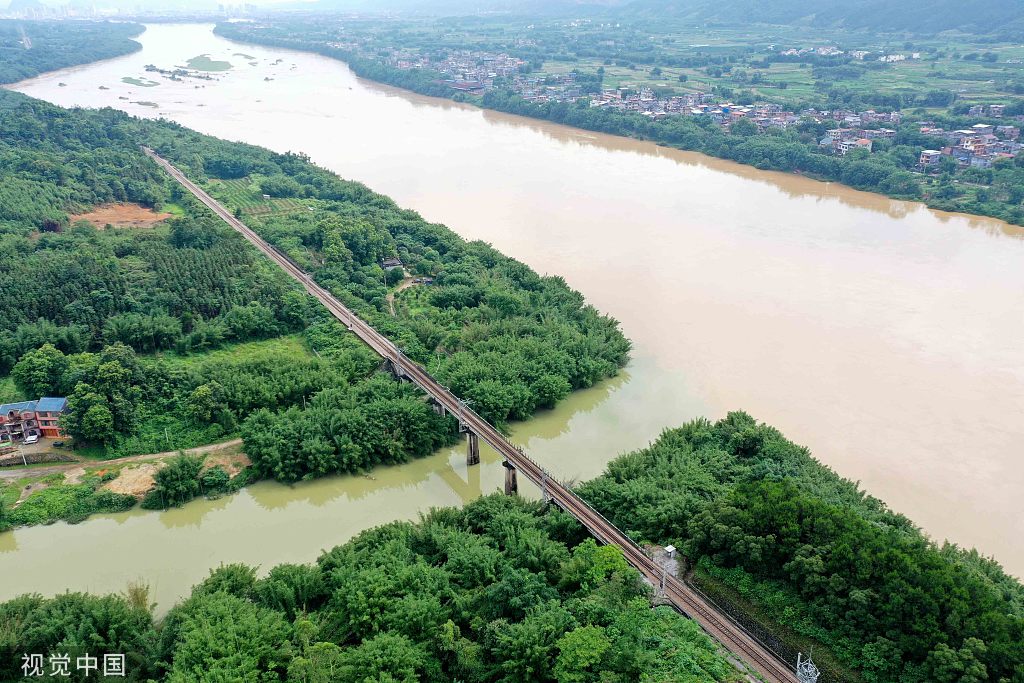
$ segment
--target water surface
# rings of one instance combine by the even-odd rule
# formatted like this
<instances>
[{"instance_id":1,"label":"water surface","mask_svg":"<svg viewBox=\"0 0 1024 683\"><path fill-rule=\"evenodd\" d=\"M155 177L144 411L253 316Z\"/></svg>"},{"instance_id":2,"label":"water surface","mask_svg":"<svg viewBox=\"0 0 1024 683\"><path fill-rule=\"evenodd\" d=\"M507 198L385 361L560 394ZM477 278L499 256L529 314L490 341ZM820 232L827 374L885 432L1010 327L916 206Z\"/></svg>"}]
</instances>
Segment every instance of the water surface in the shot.
<instances>
[{"instance_id":1,"label":"water surface","mask_svg":"<svg viewBox=\"0 0 1024 683\"><path fill-rule=\"evenodd\" d=\"M777 426L828 464L922 525L930 534L994 554L1013 574L1024 575L1024 465L1024 252L1021 231L1000 221L934 212L923 207L787 174L764 172L707 157L427 98L359 80L342 63L314 55L233 43L213 36L209 26L153 25L141 36L142 52L22 82L15 89L62 105L113 106L141 116L162 116L220 137L309 154L315 162L386 194L470 239L482 239L544 273L560 274L599 308L619 319L636 348L626 374L516 428L514 438L562 478L591 478L616 454L648 444L664 429L701 415L717 418L737 408ZM409 465L374 472L374 479L336 478L289 488L266 482L234 497L159 514L138 512L0 535L0 571L17 579L0 587L0 598L26 590L118 590L130 578L149 577L164 605L218 562L244 561L268 567L280 561L306 561L361 529L498 489L502 475L492 453L484 453L484 467L467 471L460 448ZM144 64L170 68L198 54L233 64L212 78L140 88L120 79L146 76Z\"/></svg>"}]
</instances>

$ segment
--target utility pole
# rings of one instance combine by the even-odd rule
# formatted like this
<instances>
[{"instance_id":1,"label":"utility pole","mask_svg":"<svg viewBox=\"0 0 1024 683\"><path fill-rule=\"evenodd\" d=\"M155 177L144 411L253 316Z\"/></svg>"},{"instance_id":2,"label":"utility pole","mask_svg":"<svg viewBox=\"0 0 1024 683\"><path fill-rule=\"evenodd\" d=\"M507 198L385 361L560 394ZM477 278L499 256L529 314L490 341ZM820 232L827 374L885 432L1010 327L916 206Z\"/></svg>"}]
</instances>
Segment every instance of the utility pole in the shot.
<instances>
[{"instance_id":1,"label":"utility pole","mask_svg":"<svg viewBox=\"0 0 1024 683\"><path fill-rule=\"evenodd\" d=\"M459 414L458 416L460 424L460 427L462 427L464 422L464 409L471 409L471 407L475 402L471 399L461 399L457 398L459 405Z\"/></svg>"},{"instance_id":2,"label":"utility pole","mask_svg":"<svg viewBox=\"0 0 1024 683\"><path fill-rule=\"evenodd\" d=\"M659 597L666 597L667 571L668 565L672 560L676 549L672 544L664 548L665 557L659 562L661 570L660 582L658 592Z\"/></svg>"}]
</instances>

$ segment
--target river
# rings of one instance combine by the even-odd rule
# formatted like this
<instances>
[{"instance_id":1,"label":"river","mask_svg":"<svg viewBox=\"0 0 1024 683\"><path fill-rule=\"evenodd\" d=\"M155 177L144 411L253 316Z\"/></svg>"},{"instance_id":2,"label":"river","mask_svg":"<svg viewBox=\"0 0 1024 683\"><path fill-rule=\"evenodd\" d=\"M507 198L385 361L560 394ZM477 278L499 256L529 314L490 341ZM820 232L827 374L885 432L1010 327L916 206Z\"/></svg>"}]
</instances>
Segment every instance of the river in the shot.
<instances>
[{"instance_id":1,"label":"river","mask_svg":"<svg viewBox=\"0 0 1024 683\"><path fill-rule=\"evenodd\" d=\"M1024 419L1024 231L998 221L929 211L925 207L786 174L764 172L707 157L423 97L358 79L340 62L310 54L233 43L214 36L207 25L152 25L140 38L144 50L133 55L56 72L13 86L18 91L66 106L113 106L141 116L163 116L206 133L286 151L300 151L347 178L356 179L472 239L483 239L543 273L560 274L600 309L617 317L636 348L623 376L568 399L561 407L515 427L512 437L560 478L592 478L614 455L649 444L663 429L702 415L715 418L738 408L776 426L828 464L914 520L933 536L991 553L1016 575L1024 575ZM16 579L0 586L0 599L25 591L119 591L131 580L144 579L164 610L217 563L243 561L267 568L283 561L306 561L363 529L498 489L503 472L485 449L483 467L467 470L461 448L404 466L377 470L369 478L337 477L290 487L264 482L234 496L161 513L138 511L0 534L0 573ZM208 81L189 79L144 87L121 80L147 78L146 63L169 69L203 53L233 65Z\"/></svg>"}]
</instances>

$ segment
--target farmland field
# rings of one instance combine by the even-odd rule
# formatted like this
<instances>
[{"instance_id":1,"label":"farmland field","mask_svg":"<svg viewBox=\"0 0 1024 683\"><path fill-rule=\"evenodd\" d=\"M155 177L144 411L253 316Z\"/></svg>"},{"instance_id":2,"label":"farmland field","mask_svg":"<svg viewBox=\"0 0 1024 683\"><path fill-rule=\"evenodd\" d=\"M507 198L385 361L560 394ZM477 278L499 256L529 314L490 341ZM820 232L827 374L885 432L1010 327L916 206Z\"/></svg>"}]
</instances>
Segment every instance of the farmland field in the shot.
<instances>
[{"instance_id":1,"label":"farmland field","mask_svg":"<svg viewBox=\"0 0 1024 683\"><path fill-rule=\"evenodd\" d=\"M211 179L209 183L209 190L214 197L230 205L239 207L243 215L264 217L269 215L280 214L304 209L313 205L314 200L295 198L264 198L257 184L249 177L239 179Z\"/></svg>"}]
</instances>

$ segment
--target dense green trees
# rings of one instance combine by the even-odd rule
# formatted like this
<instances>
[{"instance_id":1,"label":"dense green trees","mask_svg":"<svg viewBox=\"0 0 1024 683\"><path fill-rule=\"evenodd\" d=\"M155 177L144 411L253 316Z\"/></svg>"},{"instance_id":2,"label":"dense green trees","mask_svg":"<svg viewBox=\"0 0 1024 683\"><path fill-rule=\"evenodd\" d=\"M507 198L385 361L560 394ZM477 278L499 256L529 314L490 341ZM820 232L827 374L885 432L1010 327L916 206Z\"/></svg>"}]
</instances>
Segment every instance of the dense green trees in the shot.
<instances>
[{"instance_id":1,"label":"dense green trees","mask_svg":"<svg viewBox=\"0 0 1024 683\"><path fill-rule=\"evenodd\" d=\"M218 680L248 680L262 683L283 680L291 654L290 641L293 629L281 614L226 592L194 595L174 618L173 662L165 679L170 682Z\"/></svg>"},{"instance_id":2,"label":"dense green trees","mask_svg":"<svg viewBox=\"0 0 1024 683\"><path fill-rule=\"evenodd\" d=\"M739 680L739 676L697 625L667 608L650 608L648 590L614 547L599 548L563 513L510 497L492 496L471 503L464 509L434 510L418 524L396 523L364 532L350 542L323 554L314 566L280 565L259 579L254 568L232 565L219 567L159 623L154 623L143 595L134 599L70 594L51 599L27 595L0 605L0 680L16 679L23 651L53 654L67 648L96 655L125 652L128 660L128 680L200 681L215 680L342 682L384 681L570 683L601 680L611 683L644 680L686 683Z\"/></svg>"},{"instance_id":3,"label":"dense green trees","mask_svg":"<svg viewBox=\"0 0 1024 683\"><path fill-rule=\"evenodd\" d=\"M247 452L259 474L288 482L336 473L352 473L367 470L378 464L396 464L427 455L442 446L453 442L457 433L453 418L441 418L421 398L416 388L380 376L355 386L326 389L318 394L305 409L292 408L276 414L263 410L255 412L243 423L242 432Z\"/></svg>"},{"instance_id":4,"label":"dense green trees","mask_svg":"<svg viewBox=\"0 0 1024 683\"><path fill-rule=\"evenodd\" d=\"M142 385L144 373L131 349L122 345L114 345L103 349L99 354L82 354L77 357L74 366L70 364L61 383L69 387L74 382L72 391L68 395L67 411L62 417L62 426L70 435L87 442L105 444L113 441L118 434L130 434L136 430L143 394Z\"/></svg>"},{"instance_id":5,"label":"dense green trees","mask_svg":"<svg viewBox=\"0 0 1024 683\"><path fill-rule=\"evenodd\" d=\"M24 354L11 371L11 375L20 391L26 396L34 397L51 396L59 394L63 388L63 377L69 366L69 362L65 354L48 342L40 347Z\"/></svg>"},{"instance_id":6,"label":"dense green trees","mask_svg":"<svg viewBox=\"0 0 1024 683\"><path fill-rule=\"evenodd\" d=\"M104 654L124 654L126 667L129 673L127 680L137 681L144 680L144 673L150 669L156 641L152 617L147 605L139 605L119 596L95 596L78 593L65 593L49 600L36 595L25 595L0 605L0 622L5 628L0 634L0 679L13 681L22 679L22 655L29 653L69 655L69 677L65 680L84 681L89 679L75 667L77 658L84 655L97 656L101 663ZM45 672L51 669L47 662Z\"/></svg>"},{"instance_id":7,"label":"dense green trees","mask_svg":"<svg viewBox=\"0 0 1024 683\"><path fill-rule=\"evenodd\" d=\"M9 295L4 299L0 329L0 362L8 369L23 353L48 341L66 353L82 352L103 343L123 342L139 350L210 348L226 341L266 337L293 329L304 322L289 315L296 289L237 236L168 185L165 177L141 153L125 128L128 118L110 113L76 114L11 94L4 94L0 115L0 169L4 191L23 185L26 193L6 196L0 206L0 281ZM103 231L83 224L69 226L69 213L109 201L134 201L149 205L174 199L181 203L187 214L171 221L170 232Z\"/></svg>"},{"instance_id":8,"label":"dense green trees","mask_svg":"<svg viewBox=\"0 0 1024 683\"><path fill-rule=\"evenodd\" d=\"M9 370L26 398L59 394L70 397L64 428L81 441L103 444L116 454L198 445L236 430L238 422L256 408L285 408L326 387L367 376L376 365L364 348L342 345L326 360L273 352L183 366L134 356L131 350L143 353L172 350L182 355L303 329L322 312L240 238L172 189L125 135L96 135L111 112L71 118L63 110L12 95L3 95L19 105L0 112L0 126L4 131L0 168L4 181L27 179L51 188L60 177L66 194L44 208L35 208L31 198L4 207L20 211L19 217L0 228L0 279L10 295L4 299L0 329L0 370ZM66 212L111 199L132 199L107 192L112 185L127 182L137 188L136 197L176 199L187 212L170 222L169 230L113 231L75 225L58 232L46 232L47 219L59 230L68 223ZM316 335L342 333L333 323L316 323ZM88 180L77 180L89 168Z\"/></svg>"},{"instance_id":9,"label":"dense green trees","mask_svg":"<svg viewBox=\"0 0 1024 683\"><path fill-rule=\"evenodd\" d=\"M580 493L614 522L641 538L680 546L691 562L721 580L744 589L744 594L796 631L818 636L847 667L859 670L866 681L1024 681L1024 589L994 563L953 547L937 547L909 522L812 459L806 451L742 413L734 413L714 425L702 419L666 433L652 447L614 460L604 476L584 485Z\"/></svg>"},{"instance_id":10,"label":"dense green trees","mask_svg":"<svg viewBox=\"0 0 1024 683\"><path fill-rule=\"evenodd\" d=\"M141 25L127 22L65 21L42 21L0 20L0 84L12 83L50 71L131 53L142 48L139 44L131 39L145 30ZM28 38L29 46L24 45L23 38Z\"/></svg>"}]
</instances>

